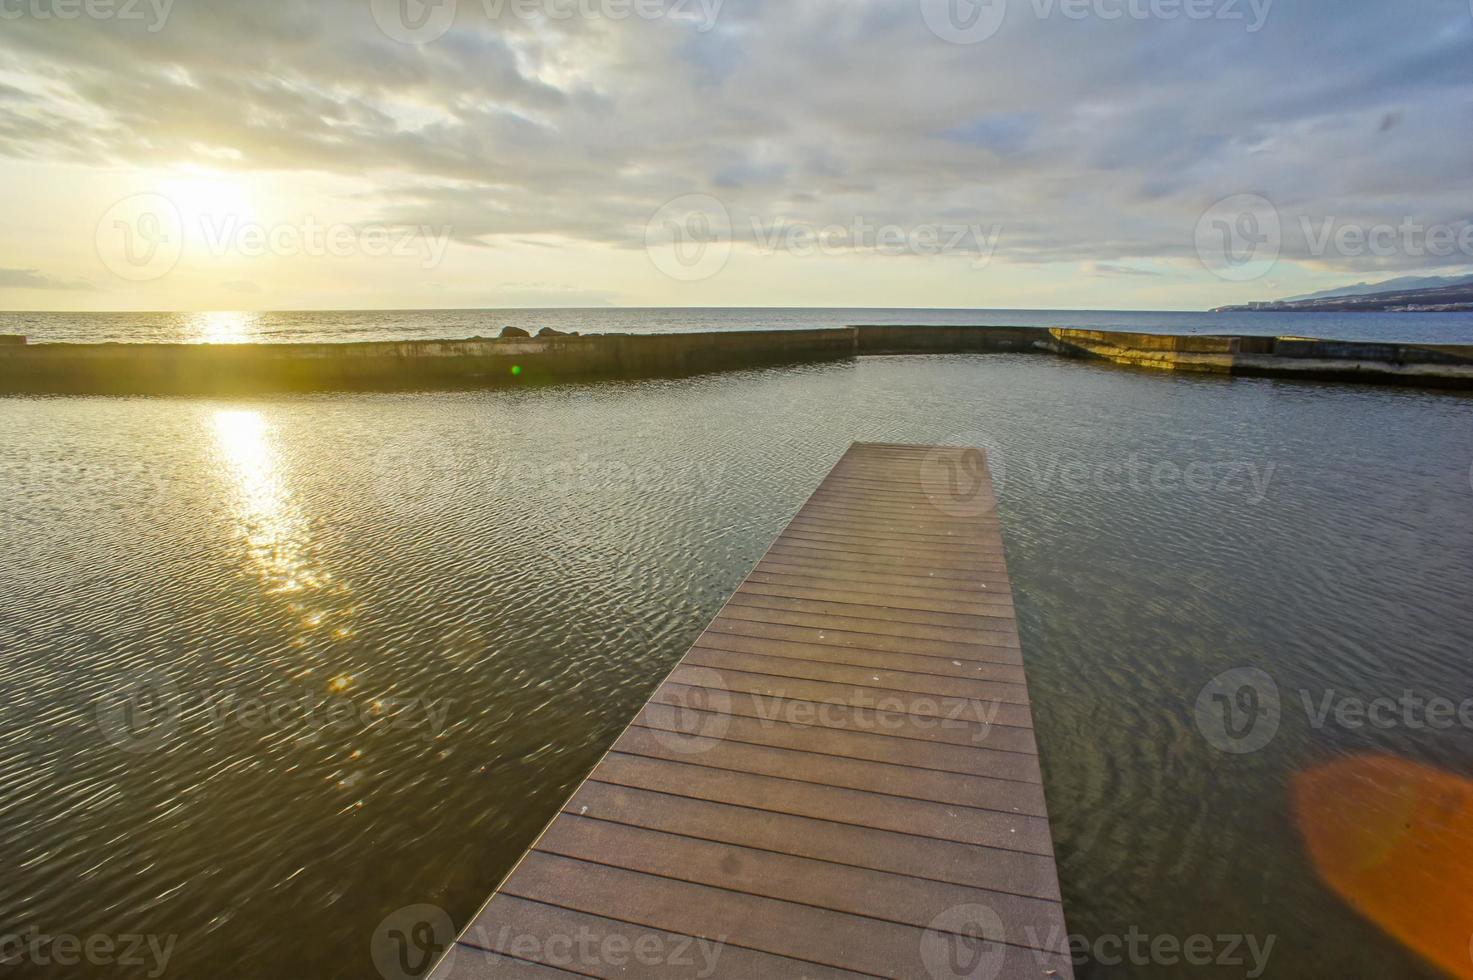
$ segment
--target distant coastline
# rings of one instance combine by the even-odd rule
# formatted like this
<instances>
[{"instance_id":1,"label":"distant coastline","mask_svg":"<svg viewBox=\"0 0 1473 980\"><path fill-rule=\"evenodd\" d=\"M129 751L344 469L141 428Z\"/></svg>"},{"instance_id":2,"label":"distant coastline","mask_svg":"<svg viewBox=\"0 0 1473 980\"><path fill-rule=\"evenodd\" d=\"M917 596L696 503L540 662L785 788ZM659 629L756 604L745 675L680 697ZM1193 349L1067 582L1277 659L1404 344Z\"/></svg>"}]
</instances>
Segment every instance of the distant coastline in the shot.
<instances>
[{"instance_id":1,"label":"distant coastline","mask_svg":"<svg viewBox=\"0 0 1473 980\"><path fill-rule=\"evenodd\" d=\"M1455 286L1397 290L1359 295L1346 295L1296 300L1270 301L1220 307L1210 311L1216 313L1257 312L1276 313L1446 313L1473 312L1473 284L1460 284Z\"/></svg>"}]
</instances>

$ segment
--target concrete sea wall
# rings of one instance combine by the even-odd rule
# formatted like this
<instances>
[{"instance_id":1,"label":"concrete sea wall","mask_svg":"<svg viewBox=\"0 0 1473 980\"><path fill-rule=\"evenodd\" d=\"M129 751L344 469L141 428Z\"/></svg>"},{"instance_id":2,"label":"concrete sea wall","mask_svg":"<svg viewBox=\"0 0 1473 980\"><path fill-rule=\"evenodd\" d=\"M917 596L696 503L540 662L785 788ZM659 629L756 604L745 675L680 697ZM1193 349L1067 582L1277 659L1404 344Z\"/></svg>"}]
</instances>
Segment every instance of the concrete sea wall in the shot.
<instances>
[{"instance_id":1,"label":"concrete sea wall","mask_svg":"<svg viewBox=\"0 0 1473 980\"><path fill-rule=\"evenodd\" d=\"M198 344L46 344L0 347L0 393L131 394L238 394L338 390L398 390L525 385L574 380L662 377L784 363L831 360L854 357L854 331L847 329L648 335L606 335L398 342L212 345Z\"/></svg>"},{"instance_id":2,"label":"concrete sea wall","mask_svg":"<svg viewBox=\"0 0 1473 980\"><path fill-rule=\"evenodd\" d=\"M1066 356L1101 359L1129 366L1152 369L1245 376L1280 377L1473 389L1473 346L1361 342L1284 337L1164 335L1051 328L1051 349Z\"/></svg>"},{"instance_id":3,"label":"concrete sea wall","mask_svg":"<svg viewBox=\"0 0 1473 980\"><path fill-rule=\"evenodd\" d=\"M0 344L0 394L223 395L318 391L378 391L533 385L568 381L663 377L791 363L830 361L863 356L1002 352L1052 354L1157 370L1406 384L1473 389L1473 347L1372 343L1270 337L1165 335L1052 328L937 326L860 326L834 329L643 335L604 335L332 344L26 344L23 338L5 337Z\"/></svg>"}]
</instances>

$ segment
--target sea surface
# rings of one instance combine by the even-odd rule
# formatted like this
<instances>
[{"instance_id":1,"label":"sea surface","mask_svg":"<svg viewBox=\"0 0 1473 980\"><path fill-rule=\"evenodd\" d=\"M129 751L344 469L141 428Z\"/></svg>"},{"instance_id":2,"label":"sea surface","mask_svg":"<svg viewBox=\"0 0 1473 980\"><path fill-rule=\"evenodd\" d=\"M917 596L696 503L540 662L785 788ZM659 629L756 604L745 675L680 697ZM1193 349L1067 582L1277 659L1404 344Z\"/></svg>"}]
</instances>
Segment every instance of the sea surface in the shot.
<instances>
[{"instance_id":1,"label":"sea surface","mask_svg":"<svg viewBox=\"0 0 1473 980\"><path fill-rule=\"evenodd\" d=\"M578 308L554 309L164 313L0 313L0 334L26 334L31 342L210 343L325 342L450 339L497 335L504 325L518 326L533 332L543 327L586 333L658 333L733 330L823 328L862 324L919 324L1066 327L1194 334L1288 335L1340 339L1473 344L1473 313L1422 314L1252 313L1201 313L1104 311L757 308Z\"/></svg>"},{"instance_id":2,"label":"sea surface","mask_svg":"<svg viewBox=\"0 0 1473 980\"><path fill-rule=\"evenodd\" d=\"M1328 764L1387 755L1473 778L1473 732L1464 726L1347 725L1317 712L1323 698L1473 697L1473 402L1458 394L1272 380L1183 377L1016 355L875 358L669 380L471 392L292 396L235 401L183 398L0 398L0 854L0 933L147 935L169 950L168 978L387 978L373 958L404 907L433 906L463 926L852 440L985 445L992 457L1031 685L1069 926L1093 950L1081 977L1245 976L1245 968L1114 962L1110 937L1248 937L1269 954L1263 977L1436 977L1437 971L1336 893L1304 835L1323 816L1294 807L1295 785ZM1212 723L1211 679L1250 676L1279 710L1251 747ZM423 314L423 335L488 332L453 314ZM385 319L345 314L338 335L389 332ZM78 976L157 976L154 963L84 969ZM1468 868L1445 871L1467 896Z\"/></svg>"}]
</instances>

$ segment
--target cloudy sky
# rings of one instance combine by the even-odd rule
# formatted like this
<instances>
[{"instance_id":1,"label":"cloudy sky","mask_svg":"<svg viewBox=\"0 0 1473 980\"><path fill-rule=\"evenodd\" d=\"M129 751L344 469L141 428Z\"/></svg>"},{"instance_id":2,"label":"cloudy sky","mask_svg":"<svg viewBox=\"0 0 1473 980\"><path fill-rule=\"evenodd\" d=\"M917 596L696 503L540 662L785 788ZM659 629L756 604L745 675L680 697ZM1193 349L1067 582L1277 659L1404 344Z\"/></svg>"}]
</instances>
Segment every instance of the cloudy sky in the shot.
<instances>
[{"instance_id":1,"label":"cloudy sky","mask_svg":"<svg viewBox=\"0 0 1473 980\"><path fill-rule=\"evenodd\" d=\"M0 0L0 309L277 309L629 305L868 306L1195 309L1399 275L1473 270L1473 3L1462 0L632 0Z\"/></svg>"}]
</instances>

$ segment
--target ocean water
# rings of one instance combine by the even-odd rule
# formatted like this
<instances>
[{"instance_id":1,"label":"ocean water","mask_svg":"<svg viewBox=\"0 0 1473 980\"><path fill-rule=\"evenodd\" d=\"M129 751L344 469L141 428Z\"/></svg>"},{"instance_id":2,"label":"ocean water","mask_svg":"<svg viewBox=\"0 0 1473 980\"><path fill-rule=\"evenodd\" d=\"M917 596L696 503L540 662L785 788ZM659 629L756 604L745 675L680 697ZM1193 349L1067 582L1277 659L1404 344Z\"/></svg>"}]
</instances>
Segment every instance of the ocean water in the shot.
<instances>
[{"instance_id":1,"label":"ocean water","mask_svg":"<svg viewBox=\"0 0 1473 980\"><path fill-rule=\"evenodd\" d=\"M0 647L0 920L10 932L151 935L170 948L166 977L378 978L371 952L399 908L430 905L463 926L851 441L951 442L989 446L1009 553L1070 928L1090 943L1112 936L1245 935L1272 946L1264 977L1437 977L1435 970L1341 899L1311 859L1292 792L1301 774L1338 761L1386 754L1473 778L1473 730L1319 724L1298 695L1472 697L1473 435L1466 396L1428 391L1148 374L1017 355L962 355L798 366L662 381L406 395L325 395L230 401L177 398L0 398ZM1212 677L1261 670L1282 694L1282 716L1254 752L1229 752L1200 705ZM1109 963L1084 966L1084 978L1197 975L1199 967ZM155 964L98 975L147 976Z\"/></svg>"},{"instance_id":2,"label":"ocean water","mask_svg":"<svg viewBox=\"0 0 1473 980\"><path fill-rule=\"evenodd\" d=\"M497 335L503 326L514 325L534 332L544 326L585 333L654 333L726 330L824 328L860 324L919 324L1068 327L1194 334L1227 333L1306 336L1341 339L1473 344L1473 313L1427 314L1307 314L1009 310L682 308L624 309L562 309L165 313L0 313L0 334L27 334L32 342L336 342L460 338Z\"/></svg>"}]
</instances>

